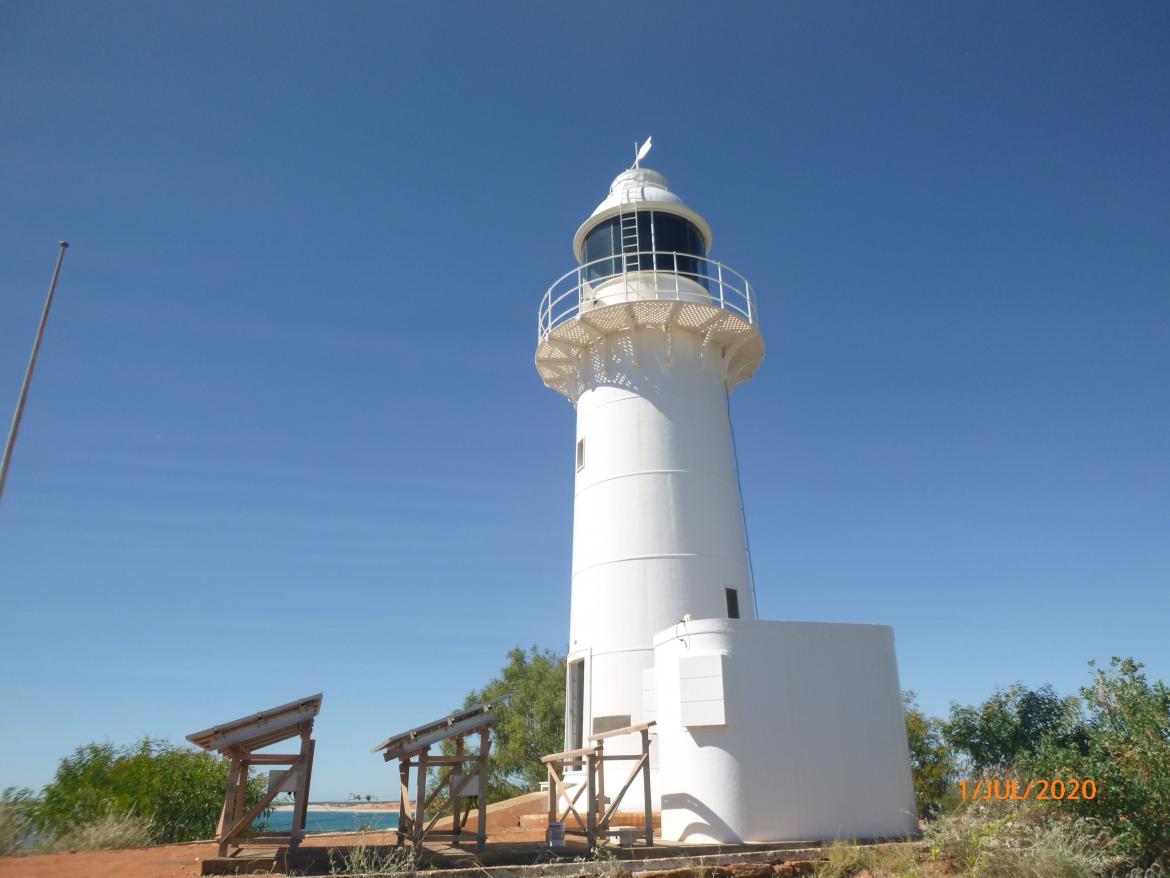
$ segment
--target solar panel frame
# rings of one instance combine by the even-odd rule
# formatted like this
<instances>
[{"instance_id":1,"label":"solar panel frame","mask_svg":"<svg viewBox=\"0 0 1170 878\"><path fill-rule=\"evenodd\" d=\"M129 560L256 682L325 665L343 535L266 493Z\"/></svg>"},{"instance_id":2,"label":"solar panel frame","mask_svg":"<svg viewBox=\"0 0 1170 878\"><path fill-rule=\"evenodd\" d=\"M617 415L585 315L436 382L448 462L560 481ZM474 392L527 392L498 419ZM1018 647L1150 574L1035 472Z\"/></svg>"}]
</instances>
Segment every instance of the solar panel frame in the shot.
<instances>
[{"instance_id":1,"label":"solar panel frame","mask_svg":"<svg viewBox=\"0 0 1170 878\"><path fill-rule=\"evenodd\" d=\"M312 720L319 714L324 693L319 693L233 720L185 736L189 742L207 751L215 750L223 753L236 747L251 751L285 740L297 734L302 723Z\"/></svg>"}]
</instances>

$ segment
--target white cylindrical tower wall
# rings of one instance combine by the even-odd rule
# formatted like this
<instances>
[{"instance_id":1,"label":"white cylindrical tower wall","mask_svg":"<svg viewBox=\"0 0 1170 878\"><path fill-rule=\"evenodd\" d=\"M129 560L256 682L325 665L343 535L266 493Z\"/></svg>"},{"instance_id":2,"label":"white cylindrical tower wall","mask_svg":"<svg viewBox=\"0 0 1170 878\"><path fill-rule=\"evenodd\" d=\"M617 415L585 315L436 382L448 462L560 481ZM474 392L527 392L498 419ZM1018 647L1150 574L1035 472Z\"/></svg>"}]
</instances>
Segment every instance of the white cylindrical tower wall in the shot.
<instances>
[{"instance_id":1,"label":"white cylindrical tower wall","mask_svg":"<svg viewBox=\"0 0 1170 878\"><path fill-rule=\"evenodd\" d=\"M741 617L754 617L751 583L725 387L719 366L693 333L674 333L668 342L663 332L644 329L608 341L593 358L577 408L577 453L570 636L570 655L589 649L585 733L642 720L642 672L653 666L652 634L687 615L697 618L727 617L729 589Z\"/></svg>"}]
</instances>

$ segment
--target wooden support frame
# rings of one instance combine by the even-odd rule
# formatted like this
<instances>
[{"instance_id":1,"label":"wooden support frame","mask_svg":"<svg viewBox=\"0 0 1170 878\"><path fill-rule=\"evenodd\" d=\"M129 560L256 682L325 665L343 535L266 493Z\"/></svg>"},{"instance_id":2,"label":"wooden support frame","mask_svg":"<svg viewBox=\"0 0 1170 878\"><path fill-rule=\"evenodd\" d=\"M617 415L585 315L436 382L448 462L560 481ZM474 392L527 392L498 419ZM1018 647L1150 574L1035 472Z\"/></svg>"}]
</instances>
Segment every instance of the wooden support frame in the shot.
<instances>
[{"instance_id":1,"label":"wooden support frame","mask_svg":"<svg viewBox=\"0 0 1170 878\"><path fill-rule=\"evenodd\" d=\"M374 748L372 752L382 752L385 761L399 760L400 804L397 844L402 847L408 839L416 852L420 852L428 839L449 841L457 845L468 838L467 822L473 810L478 813L475 850L482 851L486 843L488 769L491 744L491 732L496 719L491 703L452 714L442 719L390 738ZM428 790L429 768L448 767L448 771L433 790ZM447 805L427 822L426 814L439 799L445 789L449 791ZM450 831L434 831L435 825L449 807L453 826ZM450 740L454 744L455 754L431 754L431 746ZM416 792L412 810L410 792L410 773L413 769L416 774ZM469 752L466 739L473 734L479 737L477 752Z\"/></svg>"},{"instance_id":2,"label":"wooden support frame","mask_svg":"<svg viewBox=\"0 0 1170 878\"><path fill-rule=\"evenodd\" d=\"M570 814L576 819L578 829L564 828L567 834L585 835L591 852L601 840L608 838L611 823L624 796L638 776L642 774L645 818L645 844L653 847L649 738L650 728L656 723L652 721L623 727L589 737L590 746L542 757L548 773L548 810L550 822L565 822ZM621 789L611 802L607 802L605 791L605 763L631 760L634 764ZM607 739L628 734L641 734L641 754L605 754L605 743ZM577 785L571 796L566 788L572 786L563 779L566 767L580 768L583 764L585 768L585 781ZM584 819L577 810L576 805L582 791L587 791ZM561 811L562 798L566 807Z\"/></svg>"},{"instance_id":3,"label":"wooden support frame","mask_svg":"<svg viewBox=\"0 0 1170 878\"><path fill-rule=\"evenodd\" d=\"M290 852L296 851L304 835L315 748L312 731L323 697L321 693L187 736L189 741L207 750L215 750L230 760L226 794L216 833L219 857L227 857L229 849L285 842ZM281 792L290 792L295 801L289 832L254 832L251 824ZM287 769L269 778L268 791L250 808L245 808L250 768L261 766L288 765ZM300 745L298 753L260 753L255 751L295 737L299 739Z\"/></svg>"}]
</instances>

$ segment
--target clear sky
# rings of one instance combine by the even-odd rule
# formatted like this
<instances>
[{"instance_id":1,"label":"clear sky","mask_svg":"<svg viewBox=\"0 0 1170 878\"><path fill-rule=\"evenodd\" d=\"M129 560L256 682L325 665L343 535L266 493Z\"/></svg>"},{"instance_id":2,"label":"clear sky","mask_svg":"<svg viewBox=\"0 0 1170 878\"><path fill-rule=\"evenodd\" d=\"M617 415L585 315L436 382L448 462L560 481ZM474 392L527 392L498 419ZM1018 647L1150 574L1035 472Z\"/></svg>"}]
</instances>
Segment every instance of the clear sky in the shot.
<instances>
[{"instance_id":1,"label":"clear sky","mask_svg":"<svg viewBox=\"0 0 1170 878\"><path fill-rule=\"evenodd\" d=\"M515 643L563 649L567 635L574 435L572 406L540 384L533 367L537 304L549 282L573 266L570 238L648 133L656 143L648 160L715 228L714 255L752 279L769 350L757 377L731 401L762 617L888 623L896 628L902 682L935 714L1018 680L1070 693L1087 680L1086 661L1130 654L1170 679L1170 6L1164 3L233 3L4 2L0 5L0 413L7 427L60 237L70 249L0 516L0 785L46 783L59 758L86 741L182 736L211 724L324 689L314 797L391 793L397 780L369 748L389 734L446 712L487 679Z\"/></svg>"}]
</instances>

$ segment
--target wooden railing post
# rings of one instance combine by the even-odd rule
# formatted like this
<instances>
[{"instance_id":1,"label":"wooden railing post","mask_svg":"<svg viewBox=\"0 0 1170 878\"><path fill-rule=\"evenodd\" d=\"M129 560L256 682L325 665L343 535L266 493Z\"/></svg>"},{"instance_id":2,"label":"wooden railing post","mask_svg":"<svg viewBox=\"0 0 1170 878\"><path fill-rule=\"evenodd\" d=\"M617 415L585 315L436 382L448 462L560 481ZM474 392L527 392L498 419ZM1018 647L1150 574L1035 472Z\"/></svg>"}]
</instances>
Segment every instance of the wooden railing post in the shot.
<instances>
[{"instance_id":1,"label":"wooden railing post","mask_svg":"<svg viewBox=\"0 0 1170 878\"><path fill-rule=\"evenodd\" d=\"M461 818L461 796L454 793L456 789L461 789L461 781L463 773L463 765L461 761L451 767L448 777L449 787L452 791L451 802L453 814L452 819L452 829L455 845L460 842L463 828ZM461 760L464 755L465 740L462 736L456 739L456 758Z\"/></svg>"},{"instance_id":2,"label":"wooden railing post","mask_svg":"<svg viewBox=\"0 0 1170 878\"><path fill-rule=\"evenodd\" d=\"M559 799L558 790L557 776L551 764L546 764L546 769L548 776L548 818L550 825L557 821L558 811L558 803Z\"/></svg>"},{"instance_id":3,"label":"wooden railing post","mask_svg":"<svg viewBox=\"0 0 1170 878\"><path fill-rule=\"evenodd\" d=\"M300 760L290 767L290 771L297 770L297 782L294 792L295 800L290 829L290 850L296 851L307 819L308 772L310 753L312 743L310 739L311 726L302 729L301 739Z\"/></svg>"},{"instance_id":4,"label":"wooden railing post","mask_svg":"<svg viewBox=\"0 0 1170 878\"><path fill-rule=\"evenodd\" d=\"M427 761L427 751L423 750L418 755L417 774L416 802L412 838L413 853L417 860L421 853L423 831L425 824L426 783Z\"/></svg>"},{"instance_id":5,"label":"wooden railing post","mask_svg":"<svg viewBox=\"0 0 1170 878\"><path fill-rule=\"evenodd\" d=\"M216 833L218 844L218 856L226 856L228 847L226 835L227 830L234 824L238 815L238 798L237 793L240 786L240 777L241 759L239 755L233 755L230 763L227 789L224 803Z\"/></svg>"},{"instance_id":6,"label":"wooden railing post","mask_svg":"<svg viewBox=\"0 0 1170 878\"><path fill-rule=\"evenodd\" d=\"M641 730L642 749L644 756L644 763L642 768L644 783L644 805L645 827L645 838L647 846L653 846L653 836L651 790L650 763L649 751L650 745L648 728Z\"/></svg>"},{"instance_id":7,"label":"wooden railing post","mask_svg":"<svg viewBox=\"0 0 1170 878\"><path fill-rule=\"evenodd\" d=\"M597 753L597 769L598 773L597 786L597 818L599 821L604 817L606 809L605 779L604 756L604 740L597 741L596 755ZM606 827L601 825L600 830L604 831Z\"/></svg>"},{"instance_id":8,"label":"wooden railing post","mask_svg":"<svg viewBox=\"0 0 1170 878\"><path fill-rule=\"evenodd\" d=\"M307 760L304 777L304 797L306 804L306 808L302 815L300 828L302 831L302 837L307 824L307 807L311 785L311 781L312 771L315 760L315 741L311 737L308 741Z\"/></svg>"},{"instance_id":9,"label":"wooden railing post","mask_svg":"<svg viewBox=\"0 0 1170 878\"><path fill-rule=\"evenodd\" d=\"M596 794L596 782L595 775L598 765L596 750L592 750L586 755L587 767L587 808L586 831L589 851L593 851L597 843L597 810L598 806Z\"/></svg>"},{"instance_id":10,"label":"wooden railing post","mask_svg":"<svg viewBox=\"0 0 1170 878\"><path fill-rule=\"evenodd\" d=\"M399 817L397 833L397 846L402 847L405 840L405 835L410 818L409 811L409 792L408 788L409 778L409 760L404 758L400 762L400 800Z\"/></svg>"},{"instance_id":11,"label":"wooden railing post","mask_svg":"<svg viewBox=\"0 0 1170 878\"><path fill-rule=\"evenodd\" d=\"M480 745L477 769L479 774L477 839L476 846L477 851L483 851L486 845L487 803L488 761L491 744L490 729L484 728L480 733Z\"/></svg>"}]
</instances>

